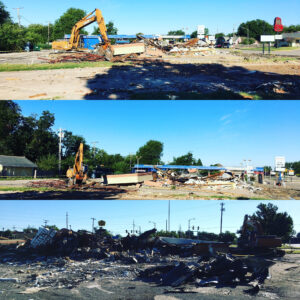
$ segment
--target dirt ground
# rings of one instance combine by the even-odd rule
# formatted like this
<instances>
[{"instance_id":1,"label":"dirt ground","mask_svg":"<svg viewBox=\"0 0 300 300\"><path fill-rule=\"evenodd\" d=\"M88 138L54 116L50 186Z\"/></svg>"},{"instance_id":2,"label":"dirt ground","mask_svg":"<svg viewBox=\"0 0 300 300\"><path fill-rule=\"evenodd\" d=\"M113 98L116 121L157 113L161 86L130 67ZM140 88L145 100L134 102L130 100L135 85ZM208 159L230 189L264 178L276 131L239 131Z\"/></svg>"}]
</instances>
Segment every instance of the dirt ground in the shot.
<instances>
[{"instance_id":1,"label":"dirt ground","mask_svg":"<svg viewBox=\"0 0 300 300\"><path fill-rule=\"evenodd\" d=\"M93 260L89 260L82 262L70 262L55 260L51 263L51 258L46 262L22 262L18 263L6 262L0 264L0 278L16 278L16 282L0 282L0 298L7 299L118 299L141 299L166 300L189 299L232 299L300 299L300 254L287 254L284 258L273 259L274 264L270 269L271 278L267 279L257 295L252 296L243 292L250 287L241 285L234 287L227 286L223 287L197 287L187 284L180 288L165 287L135 278L139 268L148 268L149 264L137 265L125 265L112 262L105 262Z\"/></svg>"},{"instance_id":2,"label":"dirt ground","mask_svg":"<svg viewBox=\"0 0 300 300\"><path fill-rule=\"evenodd\" d=\"M5 183L9 181L0 181L0 200L64 200L83 200L85 199L98 200L166 200L170 199L177 200L227 200L235 199L244 200L252 199L255 200L292 200L290 199L300 200L300 180L284 187L280 187L274 186L272 182L261 185L257 183L245 187L238 185L234 188L230 187L206 186L186 186L166 187L152 187L144 185L137 185L106 188L88 188L70 189L66 188L62 189L57 189L39 190L38 188L24 191L18 191L18 188L28 187L30 181L23 180L21 185L17 185L15 180L15 186L10 187ZM1 188L5 188L5 191L1 191Z\"/></svg>"},{"instance_id":3,"label":"dirt ground","mask_svg":"<svg viewBox=\"0 0 300 300\"><path fill-rule=\"evenodd\" d=\"M0 99L10 99L14 100L29 99L64 99L68 100L95 99L195 99L215 99L246 98L250 99L257 95L264 99L298 99L300 95L300 59L296 58L290 59L279 56L263 57L258 54L236 53L232 51L215 50L184 55L155 53L155 56L149 54L140 61L131 63L130 65L105 67L11 72L0 72ZM46 63L38 57L48 57L50 52L32 53L0 54L0 64L13 64L22 63L27 64Z\"/></svg>"}]
</instances>

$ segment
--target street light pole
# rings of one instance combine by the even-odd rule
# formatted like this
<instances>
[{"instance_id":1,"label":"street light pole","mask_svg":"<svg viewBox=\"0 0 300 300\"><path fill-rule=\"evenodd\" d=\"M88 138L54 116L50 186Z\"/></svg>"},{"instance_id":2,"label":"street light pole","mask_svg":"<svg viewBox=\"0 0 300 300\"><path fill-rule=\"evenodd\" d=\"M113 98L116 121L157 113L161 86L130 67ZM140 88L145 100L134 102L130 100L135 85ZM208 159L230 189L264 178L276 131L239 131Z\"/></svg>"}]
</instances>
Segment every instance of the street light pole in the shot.
<instances>
[{"instance_id":1,"label":"street light pole","mask_svg":"<svg viewBox=\"0 0 300 300\"><path fill-rule=\"evenodd\" d=\"M188 220L188 226L189 238L191 238L190 224L191 221L196 219L194 218L192 218Z\"/></svg>"}]
</instances>

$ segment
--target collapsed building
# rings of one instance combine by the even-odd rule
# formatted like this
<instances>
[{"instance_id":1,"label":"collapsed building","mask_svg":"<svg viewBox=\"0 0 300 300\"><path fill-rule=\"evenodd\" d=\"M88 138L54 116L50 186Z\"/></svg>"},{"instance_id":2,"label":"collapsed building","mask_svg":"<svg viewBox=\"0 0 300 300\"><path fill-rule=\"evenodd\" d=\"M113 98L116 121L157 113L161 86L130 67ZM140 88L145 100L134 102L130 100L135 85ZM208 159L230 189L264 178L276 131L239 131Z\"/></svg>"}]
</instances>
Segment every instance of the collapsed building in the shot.
<instances>
[{"instance_id":1,"label":"collapsed building","mask_svg":"<svg viewBox=\"0 0 300 300\"><path fill-rule=\"evenodd\" d=\"M233 287L239 285L247 287L244 293L257 294L269 275L269 269L274 263L271 257L277 256L271 248L261 252L256 256L239 253L230 248L228 243L160 237L155 236L156 229L149 230L137 236L129 234L125 237L114 237L107 235L105 230L101 227L94 234L83 230L77 232L66 229L59 230L40 228L35 237L18 246L12 245L0 245L0 263L19 266L29 266L33 273L29 272L21 278L3 278L3 280L12 280L18 284L22 283L29 288L33 287L44 288L50 287L65 288L74 288L82 282L94 280L106 276L112 276L116 279L121 278L151 282L159 285L177 288L189 285L200 287L211 286L220 287L224 286ZM42 265L47 271L38 272ZM20 269L17 274L21 275L25 272Z\"/></svg>"}]
</instances>

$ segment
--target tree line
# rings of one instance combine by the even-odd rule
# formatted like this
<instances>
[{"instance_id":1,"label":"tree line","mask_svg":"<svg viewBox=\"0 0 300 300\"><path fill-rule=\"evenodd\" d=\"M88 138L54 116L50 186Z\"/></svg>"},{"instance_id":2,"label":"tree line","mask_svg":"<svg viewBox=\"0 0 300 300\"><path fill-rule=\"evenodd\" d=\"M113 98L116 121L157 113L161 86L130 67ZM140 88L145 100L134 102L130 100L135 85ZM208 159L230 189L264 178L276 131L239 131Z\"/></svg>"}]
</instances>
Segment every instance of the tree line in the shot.
<instances>
[{"instance_id":1,"label":"tree line","mask_svg":"<svg viewBox=\"0 0 300 300\"><path fill-rule=\"evenodd\" d=\"M37 164L40 170L51 172L57 174L58 170L58 162L59 140L58 133L53 128L55 121L55 115L49 111L43 111L40 116L36 115L24 116L19 105L12 101L0 101L0 155L24 156ZM159 141L151 140L137 150L135 154L124 156L120 154L109 154L103 149L95 147L91 147L83 136L77 135L70 131L65 131L62 143L62 170L63 175L67 169L74 164L74 159L79 147L80 143L84 143L84 161L89 167L90 172L98 166L102 166L109 169L116 174L127 173L131 171L131 167L138 162L141 164L163 164L162 158L164 145ZM201 159L196 159L191 152L178 157L174 157L171 164L176 165L186 164L187 165L202 165Z\"/></svg>"}]
</instances>

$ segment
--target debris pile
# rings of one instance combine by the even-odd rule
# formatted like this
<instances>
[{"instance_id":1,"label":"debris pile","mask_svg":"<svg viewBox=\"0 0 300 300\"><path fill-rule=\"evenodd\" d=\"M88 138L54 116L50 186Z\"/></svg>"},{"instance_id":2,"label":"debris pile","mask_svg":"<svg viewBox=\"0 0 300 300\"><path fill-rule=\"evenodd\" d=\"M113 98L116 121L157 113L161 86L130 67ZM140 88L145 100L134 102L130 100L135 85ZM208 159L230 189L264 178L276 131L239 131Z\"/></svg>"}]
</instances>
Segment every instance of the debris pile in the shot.
<instances>
[{"instance_id":1,"label":"debris pile","mask_svg":"<svg viewBox=\"0 0 300 300\"><path fill-rule=\"evenodd\" d=\"M27 187L39 188L43 187L48 188L61 188L63 189L67 187L67 185L65 181L63 180L44 180L42 181L34 181L28 182Z\"/></svg>"},{"instance_id":2,"label":"debris pile","mask_svg":"<svg viewBox=\"0 0 300 300\"><path fill-rule=\"evenodd\" d=\"M261 84L260 85L256 87L256 91L261 92L265 94L296 94L300 92L299 84L298 84L295 82L285 82L276 81L272 82L269 82Z\"/></svg>"},{"instance_id":3,"label":"debris pile","mask_svg":"<svg viewBox=\"0 0 300 300\"><path fill-rule=\"evenodd\" d=\"M182 174L180 175L175 172L171 170L165 171L158 169L156 170L158 171L153 173L153 180L144 182L145 186L157 187L161 187L180 186L182 187L186 186L198 188L215 189L220 188L237 189L246 189L250 191L254 192L262 190L262 189L254 186L252 182L249 183L245 181L243 177L236 176L232 173L223 171L219 172L206 176L199 175L198 172L194 172L193 170L189 170L189 174Z\"/></svg>"},{"instance_id":4,"label":"debris pile","mask_svg":"<svg viewBox=\"0 0 300 300\"><path fill-rule=\"evenodd\" d=\"M138 236L114 237L107 235L105 230L101 227L94 233L83 231L75 231L64 229L57 231L53 229L41 228L32 240L27 240L25 244L16 246L8 245L0 246L0 264L8 265L15 268L15 281L28 289L35 288L46 288L50 287L71 289L82 283L104 278L117 279L124 278L132 280L142 280L176 288L188 284L192 284L201 287L212 285L217 287L256 284L251 288L258 292L260 287L268 276L268 268L274 263L261 257L238 256L239 258L225 252L219 251L225 244L221 243L182 239L153 237L156 229L149 230ZM202 250L205 245L207 250Z\"/></svg>"},{"instance_id":5,"label":"debris pile","mask_svg":"<svg viewBox=\"0 0 300 300\"><path fill-rule=\"evenodd\" d=\"M194 284L199 287L210 286L217 286L215 287L227 286L246 285L252 283L254 289L258 292L260 287L269 276L269 268L274 262L266 261L258 263L248 258L241 259L233 257L232 255L227 254L223 255L218 255L214 257L202 257L196 262L191 262L187 263L183 262L178 262L174 264L167 264L149 268L139 273L139 277L165 286L179 287L185 284Z\"/></svg>"},{"instance_id":6,"label":"debris pile","mask_svg":"<svg viewBox=\"0 0 300 300\"><path fill-rule=\"evenodd\" d=\"M125 193L128 191L117 186L104 186L102 183L94 181L90 182L86 184L78 185L80 184L70 185L68 184L67 180L44 180L42 181L32 181L28 182L26 186L28 187L37 188L53 188L63 190L68 190L89 191L93 191L114 192Z\"/></svg>"},{"instance_id":7,"label":"debris pile","mask_svg":"<svg viewBox=\"0 0 300 300\"><path fill-rule=\"evenodd\" d=\"M72 53L68 54L65 54L53 59L50 59L39 57L39 59L44 60L51 64L61 63L70 62L74 62L93 61L105 61L105 57L100 55L89 53Z\"/></svg>"}]
</instances>

